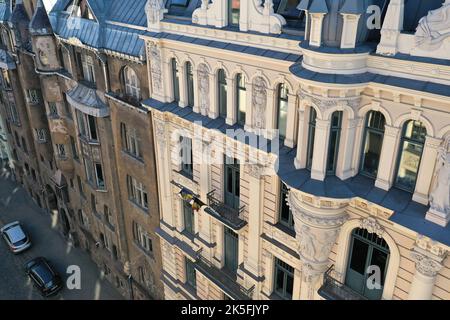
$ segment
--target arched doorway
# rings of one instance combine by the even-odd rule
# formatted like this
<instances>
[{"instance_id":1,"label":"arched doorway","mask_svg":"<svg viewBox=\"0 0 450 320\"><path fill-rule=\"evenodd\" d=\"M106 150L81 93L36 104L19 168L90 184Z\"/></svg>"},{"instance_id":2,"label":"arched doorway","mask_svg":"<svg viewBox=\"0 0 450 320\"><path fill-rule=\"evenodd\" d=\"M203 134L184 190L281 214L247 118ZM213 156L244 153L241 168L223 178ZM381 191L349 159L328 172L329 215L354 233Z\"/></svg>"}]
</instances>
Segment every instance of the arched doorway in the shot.
<instances>
[{"instance_id":1,"label":"arched doorway","mask_svg":"<svg viewBox=\"0 0 450 320\"><path fill-rule=\"evenodd\" d=\"M384 284L390 256L390 250L388 245L385 240L374 233L370 233L367 229L359 228L355 228L352 232L345 281L345 285L369 299L374 300L381 299L383 292ZM375 279L375 284L371 279Z\"/></svg>"}]
</instances>

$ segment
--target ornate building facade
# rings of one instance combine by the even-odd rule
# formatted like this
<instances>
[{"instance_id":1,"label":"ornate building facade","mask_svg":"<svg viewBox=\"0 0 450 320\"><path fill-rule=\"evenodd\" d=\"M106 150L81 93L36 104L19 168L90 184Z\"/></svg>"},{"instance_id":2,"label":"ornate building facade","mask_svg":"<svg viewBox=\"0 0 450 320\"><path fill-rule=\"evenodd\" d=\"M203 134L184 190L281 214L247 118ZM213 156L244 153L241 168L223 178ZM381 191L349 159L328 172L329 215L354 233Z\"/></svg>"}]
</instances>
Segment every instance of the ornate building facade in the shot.
<instances>
[{"instance_id":1,"label":"ornate building facade","mask_svg":"<svg viewBox=\"0 0 450 320\"><path fill-rule=\"evenodd\" d=\"M142 37L146 41L151 98L142 102L151 111L154 131L161 220L160 229L165 297L171 299L450 299L450 261L447 257L450 243L449 214L449 156L450 114L448 54L448 1L349 1L345 0L259 1L147 1L148 28Z\"/></svg>"},{"instance_id":2,"label":"ornate building facade","mask_svg":"<svg viewBox=\"0 0 450 320\"><path fill-rule=\"evenodd\" d=\"M87 250L105 275L125 297L133 299L163 298L163 288L160 280L161 264L159 240L154 231L159 224L157 189L153 182L156 178L149 113L140 107L139 101L148 97L148 82L144 43L139 37L140 24L146 21L135 21L133 28L120 27L125 14L121 1L109 1L110 8L102 1L58 1L48 13L41 0L7 1L0 2L2 17L1 37L2 41L2 115L6 121L7 137L13 156L14 174L40 207L47 210L53 217L62 234L75 245Z\"/></svg>"},{"instance_id":3,"label":"ornate building facade","mask_svg":"<svg viewBox=\"0 0 450 320\"><path fill-rule=\"evenodd\" d=\"M40 1L16 1L14 9L7 0L2 4L2 110L18 178L41 205L60 217L62 231L89 251L119 288L129 274L142 289L158 299L450 299L450 211L449 196L450 86L448 17L449 1L390 0L134 0L58 0L47 17ZM35 170L38 179L31 178L27 171Z\"/></svg>"}]
</instances>

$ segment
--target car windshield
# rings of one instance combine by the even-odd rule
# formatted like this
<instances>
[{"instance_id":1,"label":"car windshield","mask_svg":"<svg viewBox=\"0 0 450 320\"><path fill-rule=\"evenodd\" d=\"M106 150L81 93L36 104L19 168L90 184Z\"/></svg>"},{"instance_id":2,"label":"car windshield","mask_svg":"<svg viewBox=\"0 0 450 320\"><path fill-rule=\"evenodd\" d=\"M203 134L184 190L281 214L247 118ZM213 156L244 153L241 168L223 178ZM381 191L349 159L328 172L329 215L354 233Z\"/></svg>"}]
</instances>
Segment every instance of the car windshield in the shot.
<instances>
[{"instance_id":1,"label":"car windshield","mask_svg":"<svg viewBox=\"0 0 450 320\"><path fill-rule=\"evenodd\" d=\"M33 267L33 269L32 269L36 276L39 277L42 282L42 283L46 284L51 281L52 281L53 277L53 275L49 268L44 262L40 262L39 264Z\"/></svg>"},{"instance_id":2,"label":"car windshield","mask_svg":"<svg viewBox=\"0 0 450 320\"><path fill-rule=\"evenodd\" d=\"M15 244L20 241L24 240L26 237L21 227L19 226L15 226L7 231L7 233L13 244Z\"/></svg>"}]
</instances>

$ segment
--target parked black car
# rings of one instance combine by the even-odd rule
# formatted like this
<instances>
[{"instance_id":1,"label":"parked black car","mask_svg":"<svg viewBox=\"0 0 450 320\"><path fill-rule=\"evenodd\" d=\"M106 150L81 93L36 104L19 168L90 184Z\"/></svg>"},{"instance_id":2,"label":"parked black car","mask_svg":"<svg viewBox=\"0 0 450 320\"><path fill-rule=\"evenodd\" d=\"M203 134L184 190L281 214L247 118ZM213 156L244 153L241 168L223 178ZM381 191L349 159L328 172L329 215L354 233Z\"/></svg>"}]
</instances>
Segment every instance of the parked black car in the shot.
<instances>
[{"instance_id":1,"label":"parked black car","mask_svg":"<svg viewBox=\"0 0 450 320\"><path fill-rule=\"evenodd\" d=\"M29 261L25 264L26 273L31 279L39 290L43 296L47 297L55 294L62 289L63 285L62 280L60 276L46 259L42 257L38 257Z\"/></svg>"}]
</instances>

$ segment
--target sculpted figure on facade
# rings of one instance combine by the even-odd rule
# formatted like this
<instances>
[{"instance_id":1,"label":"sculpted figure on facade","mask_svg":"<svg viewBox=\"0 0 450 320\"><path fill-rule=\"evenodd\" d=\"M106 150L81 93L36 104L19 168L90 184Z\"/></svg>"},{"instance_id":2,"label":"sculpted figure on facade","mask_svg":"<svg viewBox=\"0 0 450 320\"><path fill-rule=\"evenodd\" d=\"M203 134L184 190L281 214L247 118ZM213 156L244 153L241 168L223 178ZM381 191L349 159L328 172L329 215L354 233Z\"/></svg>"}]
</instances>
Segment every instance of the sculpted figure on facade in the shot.
<instances>
[{"instance_id":1,"label":"sculpted figure on facade","mask_svg":"<svg viewBox=\"0 0 450 320\"><path fill-rule=\"evenodd\" d=\"M431 189L430 196L430 205L432 210L442 213L446 214L450 214L450 146L450 136L445 139L445 140L440 146L438 151L437 162L434 176Z\"/></svg>"},{"instance_id":2,"label":"sculpted figure on facade","mask_svg":"<svg viewBox=\"0 0 450 320\"><path fill-rule=\"evenodd\" d=\"M154 92L161 93L162 91L162 73L161 62L162 64L161 58L160 51L155 43L149 43L148 46L148 56L150 60L150 65L152 85L152 88Z\"/></svg>"},{"instance_id":3,"label":"sculpted figure on facade","mask_svg":"<svg viewBox=\"0 0 450 320\"><path fill-rule=\"evenodd\" d=\"M164 11L165 11L164 2L163 0L148 0L145 9L147 17L148 25L149 26L150 26L157 23L163 19Z\"/></svg>"},{"instance_id":4,"label":"sculpted figure on facade","mask_svg":"<svg viewBox=\"0 0 450 320\"><path fill-rule=\"evenodd\" d=\"M450 0L446 0L442 7L438 9L429 12L427 16L423 17L420 21L415 34L415 38L417 46L425 50L430 50L428 51L439 49L443 43L445 39L450 38Z\"/></svg>"},{"instance_id":5,"label":"sculpted figure on facade","mask_svg":"<svg viewBox=\"0 0 450 320\"><path fill-rule=\"evenodd\" d=\"M200 100L200 111L202 115L206 115L208 113L209 107L209 99L210 101L209 92L209 70L206 64L203 63L199 65L198 70L198 81L200 94L199 98Z\"/></svg>"},{"instance_id":6,"label":"sculpted figure on facade","mask_svg":"<svg viewBox=\"0 0 450 320\"><path fill-rule=\"evenodd\" d=\"M252 96L253 114L253 124L254 128L261 129L265 129L265 120L267 100L267 88L266 81L262 77L258 77L254 79Z\"/></svg>"}]
</instances>

